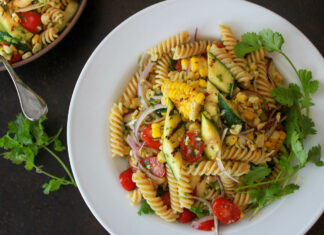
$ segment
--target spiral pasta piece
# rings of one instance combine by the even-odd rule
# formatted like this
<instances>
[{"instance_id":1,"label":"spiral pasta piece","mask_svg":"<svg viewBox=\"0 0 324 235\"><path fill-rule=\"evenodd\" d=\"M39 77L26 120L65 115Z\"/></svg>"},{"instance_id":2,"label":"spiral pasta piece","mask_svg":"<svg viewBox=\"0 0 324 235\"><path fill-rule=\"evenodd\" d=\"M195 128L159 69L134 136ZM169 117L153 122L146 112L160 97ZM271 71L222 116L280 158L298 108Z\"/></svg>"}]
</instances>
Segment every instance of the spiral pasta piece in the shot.
<instances>
[{"instance_id":1,"label":"spiral pasta piece","mask_svg":"<svg viewBox=\"0 0 324 235\"><path fill-rule=\"evenodd\" d=\"M48 7L45 12L44 14L48 14L50 19L52 23L60 23L58 24L62 23L62 21L64 17L64 13L61 9L53 7Z\"/></svg>"},{"instance_id":2,"label":"spiral pasta piece","mask_svg":"<svg viewBox=\"0 0 324 235\"><path fill-rule=\"evenodd\" d=\"M168 79L169 79L168 75L170 66L171 64L171 56L167 55L165 55L158 60L157 59L156 68L155 66L156 79L157 79L161 80L161 84L167 80Z\"/></svg>"},{"instance_id":3,"label":"spiral pasta piece","mask_svg":"<svg viewBox=\"0 0 324 235\"><path fill-rule=\"evenodd\" d=\"M244 70L247 68L247 63L246 59L237 57L234 51L234 48L238 41L236 39L230 27L226 25L219 25L221 37L225 47L229 54L231 54L233 61Z\"/></svg>"},{"instance_id":4,"label":"spiral pasta piece","mask_svg":"<svg viewBox=\"0 0 324 235\"><path fill-rule=\"evenodd\" d=\"M264 60L267 54L267 51L263 48L260 49L252 52L247 55L247 59L246 59L250 69L254 70L257 66L258 63L262 60Z\"/></svg>"},{"instance_id":5,"label":"spiral pasta piece","mask_svg":"<svg viewBox=\"0 0 324 235\"><path fill-rule=\"evenodd\" d=\"M250 194L248 193L236 193L234 198L233 203L237 205L241 210L243 210L251 203Z\"/></svg>"},{"instance_id":6,"label":"spiral pasta piece","mask_svg":"<svg viewBox=\"0 0 324 235\"><path fill-rule=\"evenodd\" d=\"M138 170L133 174L132 178L134 182L135 182L141 193L143 197L154 211L159 216L163 219L169 222L172 222L176 220L177 216L177 214L173 213L172 209L168 209L166 204L165 205L160 197L156 195L156 192L152 183L151 180L146 177L145 174Z\"/></svg>"},{"instance_id":7,"label":"spiral pasta piece","mask_svg":"<svg viewBox=\"0 0 324 235\"><path fill-rule=\"evenodd\" d=\"M257 92L259 92L265 99L269 108L276 108L276 102L272 97L270 93L271 93L271 91L274 87L268 78L266 68L266 63L264 59L263 58L257 65L258 71L258 75L256 78L256 84Z\"/></svg>"},{"instance_id":8,"label":"spiral pasta piece","mask_svg":"<svg viewBox=\"0 0 324 235\"><path fill-rule=\"evenodd\" d=\"M217 162L215 161L208 160L208 161L204 160L196 164L189 164L185 166L185 168L188 174L195 175L217 175L223 172L221 170L218 166ZM247 163L236 161L225 161L223 162L225 170L230 174L234 176L240 176L248 173L250 169L250 165Z\"/></svg>"},{"instance_id":9,"label":"spiral pasta piece","mask_svg":"<svg viewBox=\"0 0 324 235\"><path fill-rule=\"evenodd\" d=\"M47 28L44 32L41 33L39 41L41 43L44 45L50 44L52 42L58 37L58 30L56 28L52 27L49 27L51 28Z\"/></svg>"},{"instance_id":10,"label":"spiral pasta piece","mask_svg":"<svg viewBox=\"0 0 324 235\"><path fill-rule=\"evenodd\" d=\"M280 173L281 172L281 168L279 164L276 164L270 175L267 180L275 180Z\"/></svg>"},{"instance_id":11,"label":"spiral pasta piece","mask_svg":"<svg viewBox=\"0 0 324 235\"><path fill-rule=\"evenodd\" d=\"M191 197L192 192L193 190L190 183L190 177L188 173L182 168L181 171L180 178L178 182L178 188L180 205L185 208L190 209L194 201Z\"/></svg>"},{"instance_id":12,"label":"spiral pasta piece","mask_svg":"<svg viewBox=\"0 0 324 235\"><path fill-rule=\"evenodd\" d=\"M224 48L218 48L215 44L210 48L210 52L216 56L231 72L237 81L241 83L249 83L252 78L252 76L235 63L233 62L232 57L230 54L228 54Z\"/></svg>"},{"instance_id":13,"label":"spiral pasta piece","mask_svg":"<svg viewBox=\"0 0 324 235\"><path fill-rule=\"evenodd\" d=\"M133 97L134 99L137 95L137 88L139 76L140 76L138 72L136 72L133 76L130 82L126 88L122 95L121 101L126 108L130 107Z\"/></svg>"},{"instance_id":14,"label":"spiral pasta piece","mask_svg":"<svg viewBox=\"0 0 324 235\"><path fill-rule=\"evenodd\" d=\"M174 51L173 59L176 60L186 58L197 55L199 55L206 52L207 47L210 43L211 42L201 41L196 41L198 42L189 43L177 46L178 47L172 48L173 53Z\"/></svg>"},{"instance_id":15,"label":"spiral pasta piece","mask_svg":"<svg viewBox=\"0 0 324 235\"><path fill-rule=\"evenodd\" d=\"M129 200L130 198L131 203L133 206L139 204L142 200L142 195L140 190L138 189L136 189L132 191L128 194Z\"/></svg>"},{"instance_id":16,"label":"spiral pasta piece","mask_svg":"<svg viewBox=\"0 0 324 235\"><path fill-rule=\"evenodd\" d=\"M222 155L221 156L222 160L233 160L245 162L251 162L254 164L259 164L264 163L271 160L271 158L266 156L266 153L260 150L257 150L253 151L247 148L238 148L235 146L231 146L233 147L223 147Z\"/></svg>"},{"instance_id":17,"label":"spiral pasta piece","mask_svg":"<svg viewBox=\"0 0 324 235\"><path fill-rule=\"evenodd\" d=\"M65 8L71 1L72 0L70 0L62 0L60 1Z\"/></svg>"},{"instance_id":18,"label":"spiral pasta piece","mask_svg":"<svg viewBox=\"0 0 324 235\"><path fill-rule=\"evenodd\" d=\"M110 137L111 135L110 142L113 157L119 156L124 157L127 152L127 148L124 143L123 138L123 123L122 108L122 104L120 103L118 104L114 103L111 110L110 117Z\"/></svg>"},{"instance_id":19,"label":"spiral pasta piece","mask_svg":"<svg viewBox=\"0 0 324 235\"><path fill-rule=\"evenodd\" d=\"M190 39L190 37L188 31L183 31L185 32L179 33L163 41L154 47L148 50L148 54L152 55L151 56L151 60L154 61L155 61L160 58L165 54L171 52L171 49L175 47L184 43L187 43Z\"/></svg>"},{"instance_id":20,"label":"spiral pasta piece","mask_svg":"<svg viewBox=\"0 0 324 235\"><path fill-rule=\"evenodd\" d=\"M222 173L221 175L220 173L220 177L222 181L222 183L224 187L224 192L226 196L232 200L234 198L235 194L235 189L237 185L238 184L227 176Z\"/></svg>"},{"instance_id":21,"label":"spiral pasta piece","mask_svg":"<svg viewBox=\"0 0 324 235\"><path fill-rule=\"evenodd\" d=\"M178 184L171 170L167 164L167 169L166 167L167 173L167 177L169 189L171 205L172 210L175 212L183 212L183 208L181 208L180 201L179 202Z\"/></svg>"}]
</instances>

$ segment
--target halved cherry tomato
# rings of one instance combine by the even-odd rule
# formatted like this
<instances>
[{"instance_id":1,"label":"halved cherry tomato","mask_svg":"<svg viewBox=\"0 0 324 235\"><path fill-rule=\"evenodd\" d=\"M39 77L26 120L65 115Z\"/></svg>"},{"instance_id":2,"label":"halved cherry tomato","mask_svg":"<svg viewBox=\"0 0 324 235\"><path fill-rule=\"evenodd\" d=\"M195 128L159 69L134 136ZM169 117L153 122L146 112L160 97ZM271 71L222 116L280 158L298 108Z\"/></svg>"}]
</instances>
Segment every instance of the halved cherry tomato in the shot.
<instances>
[{"instance_id":1,"label":"halved cherry tomato","mask_svg":"<svg viewBox=\"0 0 324 235\"><path fill-rule=\"evenodd\" d=\"M165 192L165 193L161 195L161 198L165 205L169 206L167 207L170 208L171 207L171 203L170 196L169 192Z\"/></svg>"},{"instance_id":2,"label":"halved cherry tomato","mask_svg":"<svg viewBox=\"0 0 324 235\"><path fill-rule=\"evenodd\" d=\"M18 14L21 20L20 23L24 28L33 33L37 33L42 29L38 29L37 26L41 25L41 15L31 11L26 11L28 12L22 12Z\"/></svg>"},{"instance_id":3,"label":"halved cherry tomato","mask_svg":"<svg viewBox=\"0 0 324 235\"><path fill-rule=\"evenodd\" d=\"M128 169L120 174L119 179L120 182L122 186L125 190L130 191L134 190L136 188L136 184L132 181L132 176L133 172L131 168Z\"/></svg>"},{"instance_id":4,"label":"halved cherry tomato","mask_svg":"<svg viewBox=\"0 0 324 235\"><path fill-rule=\"evenodd\" d=\"M181 152L186 160L187 161L190 163L193 163L200 159L202 155L203 151L203 143L201 138L199 134L197 133L188 132L183 136L181 141L180 148Z\"/></svg>"},{"instance_id":5,"label":"halved cherry tomato","mask_svg":"<svg viewBox=\"0 0 324 235\"><path fill-rule=\"evenodd\" d=\"M143 129L142 134L142 138L146 145L155 149L159 150L159 149L161 145L160 141L156 140L155 141L153 137L152 136L152 126L150 123L148 126Z\"/></svg>"},{"instance_id":6,"label":"halved cherry tomato","mask_svg":"<svg viewBox=\"0 0 324 235\"><path fill-rule=\"evenodd\" d=\"M158 161L157 157L149 157L144 160L144 165L150 167L148 167L152 173L154 175L158 177L163 177L165 175L166 171L164 164Z\"/></svg>"},{"instance_id":7,"label":"halved cherry tomato","mask_svg":"<svg viewBox=\"0 0 324 235\"><path fill-rule=\"evenodd\" d=\"M186 223L190 222L196 218L196 215L192 212L189 210L185 208L184 208L183 212L179 214L178 221L179 219L182 223Z\"/></svg>"},{"instance_id":8,"label":"halved cherry tomato","mask_svg":"<svg viewBox=\"0 0 324 235\"><path fill-rule=\"evenodd\" d=\"M213 231L211 230L215 227L214 222L214 220L208 220L197 224L193 224L192 227L193 228L197 230L209 231Z\"/></svg>"},{"instance_id":9,"label":"halved cherry tomato","mask_svg":"<svg viewBox=\"0 0 324 235\"><path fill-rule=\"evenodd\" d=\"M22 55L20 53L16 53L16 55L15 53L9 61L10 62L16 62L22 60Z\"/></svg>"},{"instance_id":10,"label":"halved cherry tomato","mask_svg":"<svg viewBox=\"0 0 324 235\"><path fill-rule=\"evenodd\" d=\"M216 46L219 48L223 48L226 47L222 44Z\"/></svg>"},{"instance_id":11,"label":"halved cherry tomato","mask_svg":"<svg viewBox=\"0 0 324 235\"><path fill-rule=\"evenodd\" d=\"M241 215L241 211L238 207L238 206L231 202L226 199L222 198L217 198L219 199L214 200L212 204L213 211L217 218L221 221L226 224L231 224L236 222L240 219Z\"/></svg>"},{"instance_id":12,"label":"halved cherry tomato","mask_svg":"<svg viewBox=\"0 0 324 235\"><path fill-rule=\"evenodd\" d=\"M180 72L182 71L181 63L181 59L180 58L177 62L176 67L177 71Z\"/></svg>"}]
</instances>

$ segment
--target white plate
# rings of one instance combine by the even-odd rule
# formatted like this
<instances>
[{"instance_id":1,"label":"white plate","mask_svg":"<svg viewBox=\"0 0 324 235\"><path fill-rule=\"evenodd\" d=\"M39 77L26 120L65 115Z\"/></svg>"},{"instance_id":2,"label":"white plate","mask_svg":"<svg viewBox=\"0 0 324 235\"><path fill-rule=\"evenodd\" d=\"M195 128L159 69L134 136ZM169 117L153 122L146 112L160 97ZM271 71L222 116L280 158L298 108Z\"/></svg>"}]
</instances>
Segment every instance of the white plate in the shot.
<instances>
[{"instance_id":1,"label":"white plate","mask_svg":"<svg viewBox=\"0 0 324 235\"><path fill-rule=\"evenodd\" d=\"M126 20L110 33L100 44L89 59L80 76L73 94L69 112L68 125L68 140L69 154L73 172L80 191L89 208L101 224L112 234L152 234L156 235L175 234L209 234L194 230L189 226L176 223L171 224L164 222L154 215L146 216L137 216L137 208L130 205L127 194L119 184L118 177L121 171L125 169L123 159L111 159L108 134L108 115L112 104L120 95L135 71L138 55L145 50L171 35L186 29L194 32L195 27L199 27L199 36L218 36L218 24L224 23L230 25L236 36L248 31L258 31L265 28L270 28L283 34L285 41L283 49L294 62L297 68L304 68L311 69L315 78L323 84L324 65L323 58L309 40L297 29L283 18L266 9L244 1L212 0L179 0L162 2L143 10ZM300 234L306 232L318 218L324 209L324 189L323 185L324 169L310 165L299 174L297 181L301 186L300 190L262 210L252 221L245 219L233 225L221 227L221 234ZM309 140L313 144L323 144L324 125L321 121L324 111L323 86L314 98L316 105L311 111L319 134ZM280 55L274 55L276 64L287 79L297 82L297 78L292 69Z\"/></svg>"}]
</instances>

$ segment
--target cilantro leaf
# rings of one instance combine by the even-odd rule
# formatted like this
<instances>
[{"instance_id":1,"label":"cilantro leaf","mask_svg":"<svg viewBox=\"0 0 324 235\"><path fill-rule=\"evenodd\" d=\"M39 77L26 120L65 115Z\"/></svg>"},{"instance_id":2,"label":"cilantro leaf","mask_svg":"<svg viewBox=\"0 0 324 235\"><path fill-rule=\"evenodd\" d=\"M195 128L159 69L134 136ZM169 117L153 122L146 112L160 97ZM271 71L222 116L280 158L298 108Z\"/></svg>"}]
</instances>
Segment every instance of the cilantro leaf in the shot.
<instances>
[{"instance_id":1,"label":"cilantro leaf","mask_svg":"<svg viewBox=\"0 0 324 235\"><path fill-rule=\"evenodd\" d=\"M303 139L307 136L309 135L313 135L317 133L318 132L314 129L315 125L312 119L307 116L303 115L299 118L300 130L301 128L300 138Z\"/></svg>"},{"instance_id":2,"label":"cilantro leaf","mask_svg":"<svg viewBox=\"0 0 324 235\"><path fill-rule=\"evenodd\" d=\"M60 179L52 179L47 183L43 184L42 186L43 190L44 188L43 193L47 195L51 192L56 191L60 189L61 185L64 185L64 181Z\"/></svg>"},{"instance_id":3,"label":"cilantro leaf","mask_svg":"<svg viewBox=\"0 0 324 235\"><path fill-rule=\"evenodd\" d=\"M309 97L304 97L304 99L300 100L301 108L310 108L308 107L313 106L315 105L312 101L312 99L308 96Z\"/></svg>"},{"instance_id":4,"label":"cilantro leaf","mask_svg":"<svg viewBox=\"0 0 324 235\"><path fill-rule=\"evenodd\" d=\"M241 41L236 44L234 48L234 51L237 56L242 58L247 54L251 52L255 51L261 48L261 46L259 42L259 37L256 33L252 32L254 33L246 33L242 35Z\"/></svg>"},{"instance_id":5,"label":"cilantro leaf","mask_svg":"<svg viewBox=\"0 0 324 235\"><path fill-rule=\"evenodd\" d=\"M290 167L290 163L287 157L286 156L282 156L280 157L280 161L279 163L281 168L283 172L287 172L288 171Z\"/></svg>"},{"instance_id":6,"label":"cilantro leaf","mask_svg":"<svg viewBox=\"0 0 324 235\"><path fill-rule=\"evenodd\" d=\"M195 214L197 214L195 215L199 218L205 217L203 216L209 215L209 211L207 210L202 209L204 208L192 206L190 209L190 211L191 211Z\"/></svg>"},{"instance_id":7,"label":"cilantro leaf","mask_svg":"<svg viewBox=\"0 0 324 235\"><path fill-rule=\"evenodd\" d=\"M281 34L277 32L274 32L270 29L265 29L259 32L259 36L263 46L267 51L271 52L276 51L280 52L281 50L282 45L284 42L284 40Z\"/></svg>"},{"instance_id":8,"label":"cilantro leaf","mask_svg":"<svg viewBox=\"0 0 324 235\"><path fill-rule=\"evenodd\" d=\"M283 105L288 105L286 106L290 107L298 101L298 100L302 95L298 86L299 85L293 84L295 83L290 83L288 88L281 87L275 88L272 89L270 94L277 102Z\"/></svg>"},{"instance_id":9,"label":"cilantro leaf","mask_svg":"<svg viewBox=\"0 0 324 235\"><path fill-rule=\"evenodd\" d=\"M319 83L317 80L311 81L312 77L312 72L308 70L303 69L299 69L301 70L298 70L298 76L302 85L305 95L309 94L309 93L313 94L317 91Z\"/></svg>"},{"instance_id":10,"label":"cilantro leaf","mask_svg":"<svg viewBox=\"0 0 324 235\"><path fill-rule=\"evenodd\" d=\"M297 132L295 130L292 134L291 139L291 144L292 150L296 156L299 162L300 167L301 166L304 166L306 162L307 158L305 150L304 150L302 142L299 140L299 136Z\"/></svg>"},{"instance_id":11,"label":"cilantro leaf","mask_svg":"<svg viewBox=\"0 0 324 235\"><path fill-rule=\"evenodd\" d=\"M266 166L260 165L262 166L258 166L251 170L250 171L249 173L243 176L243 182L247 185L253 184L255 181L260 180L264 180L266 176L267 176L271 173L271 169Z\"/></svg>"},{"instance_id":12,"label":"cilantro leaf","mask_svg":"<svg viewBox=\"0 0 324 235\"><path fill-rule=\"evenodd\" d=\"M308 154L308 158L307 161L309 162L313 162L315 165L320 166L324 166L324 164L322 160L321 159L321 145L316 145L318 146L314 146L309 150Z\"/></svg>"},{"instance_id":13,"label":"cilantro leaf","mask_svg":"<svg viewBox=\"0 0 324 235\"><path fill-rule=\"evenodd\" d=\"M55 151L61 152L62 151L66 150L66 148L59 139L55 139L54 142L54 147Z\"/></svg>"},{"instance_id":14,"label":"cilantro leaf","mask_svg":"<svg viewBox=\"0 0 324 235\"><path fill-rule=\"evenodd\" d=\"M144 200L138 212L138 216L139 214L141 217L142 213L147 214L151 214L155 213L154 211L147 202L148 201Z\"/></svg>"}]
</instances>

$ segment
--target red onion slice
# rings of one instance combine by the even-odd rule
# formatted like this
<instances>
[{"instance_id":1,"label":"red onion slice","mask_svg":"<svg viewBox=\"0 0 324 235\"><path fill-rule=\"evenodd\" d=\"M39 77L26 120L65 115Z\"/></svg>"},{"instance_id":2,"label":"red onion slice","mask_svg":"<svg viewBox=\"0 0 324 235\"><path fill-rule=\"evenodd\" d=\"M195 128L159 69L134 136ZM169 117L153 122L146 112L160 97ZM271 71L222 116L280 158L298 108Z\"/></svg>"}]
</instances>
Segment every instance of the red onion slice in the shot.
<instances>
[{"instance_id":1,"label":"red onion slice","mask_svg":"<svg viewBox=\"0 0 324 235\"><path fill-rule=\"evenodd\" d=\"M139 116L136 122L136 124L134 130L135 135L137 142L139 139L138 133L139 131L139 127L140 127L142 123L148 115L157 110L160 109L166 108L165 106L161 104L156 104L158 105L154 105L154 107L149 107L142 112Z\"/></svg>"},{"instance_id":2,"label":"red onion slice","mask_svg":"<svg viewBox=\"0 0 324 235\"><path fill-rule=\"evenodd\" d=\"M273 66L273 62L272 58L270 58L268 59L267 68L267 74L268 78L271 82L274 87L277 88L277 86L271 74L271 66Z\"/></svg>"},{"instance_id":3,"label":"red onion slice","mask_svg":"<svg viewBox=\"0 0 324 235\"><path fill-rule=\"evenodd\" d=\"M196 27L194 37L194 41L197 41L198 31L198 27Z\"/></svg>"},{"instance_id":4,"label":"red onion slice","mask_svg":"<svg viewBox=\"0 0 324 235\"><path fill-rule=\"evenodd\" d=\"M144 82L148 76L154 64L151 62L149 62L146 66L143 71L140 75L137 88L137 94L140 99L141 104L142 104L146 107L150 106L149 105L149 103L146 98L144 92L143 87L144 89Z\"/></svg>"},{"instance_id":5,"label":"red onion slice","mask_svg":"<svg viewBox=\"0 0 324 235\"><path fill-rule=\"evenodd\" d=\"M237 183L239 183L239 181L231 176L225 169L223 164L220 158L218 157L217 156L216 161L220 169L225 176Z\"/></svg>"}]
</instances>

